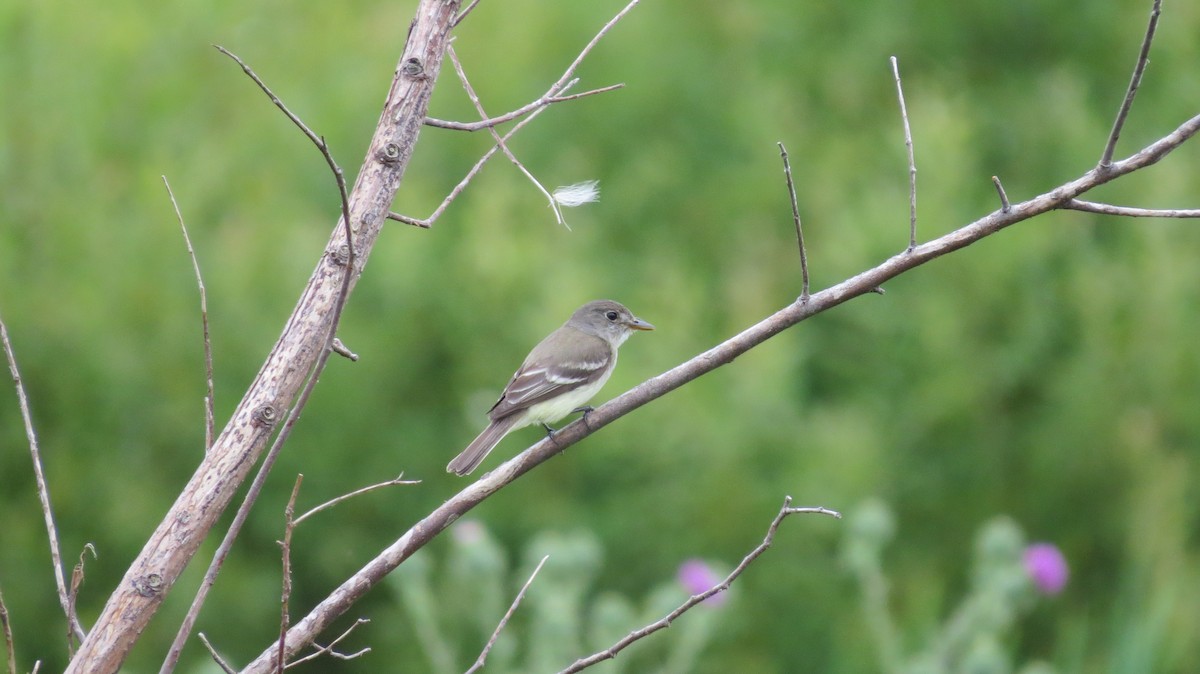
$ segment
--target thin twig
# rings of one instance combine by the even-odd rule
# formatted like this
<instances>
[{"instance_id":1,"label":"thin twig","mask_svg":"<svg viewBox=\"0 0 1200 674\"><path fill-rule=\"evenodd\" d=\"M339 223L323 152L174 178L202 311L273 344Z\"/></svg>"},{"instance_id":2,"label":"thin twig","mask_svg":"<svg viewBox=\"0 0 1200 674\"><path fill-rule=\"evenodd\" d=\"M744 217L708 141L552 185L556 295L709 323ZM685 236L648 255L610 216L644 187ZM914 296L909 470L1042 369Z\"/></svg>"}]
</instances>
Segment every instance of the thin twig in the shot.
<instances>
[{"instance_id":1,"label":"thin twig","mask_svg":"<svg viewBox=\"0 0 1200 674\"><path fill-rule=\"evenodd\" d=\"M309 138L322 154L335 178L341 200L342 220L348 251L345 268L352 271L355 267L355 253L350 220L348 193L343 170L334 159L325 139L314 132L295 114L294 114L252 69L236 55L219 45L214 45L215 48L235 61L285 115ZM336 328L346 294L344 289L340 296L339 301L334 313L333 327ZM344 286L349 284L345 281Z\"/></svg>"},{"instance_id":2,"label":"thin twig","mask_svg":"<svg viewBox=\"0 0 1200 674\"><path fill-rule=\"evenodd\" d=\"M48 484L45 478L37 437L33 423L26 392L19 371L6 326L0 317L0 338L17 395L21 416L25 429L32 461L38 495L46 527L59 601L68 623L69 632L81 641L85 638L85 633L72 609L64 574L57 531L52 510Z\"/></svg>"},{"instance_id":3,"label":"thin twig","mask_svg":"<svg viewBox=\"0 0 1200 674\"><path fill-rule=\"evenodd\" d=\"M221 657L203 632L199 632L197 636L209 652L215 663L227 674L237 674L237 670Z\"/></svg>"},{"instance_id":4,"label":"thin twig","mask_svg":"<svg viewBox=\"0 0 1200 674\"><path fill-rule=\"evenodd\" d=\"M161 175L181 229L196 278L199 292L201 311L203 339L207 392L205 399L205 450L208 451L212 446L215 435L213 357L212 351L207 310L206 291L198 261L183 218L182 214L167 178Z\"/></svg>"},{"instance_id":5,"label":"thin twig","mask_svg":"<svg viewBox=\"0 0 1200 674\"><path fill-rule=\"evenodd\" d=\"M520 117L536 109L544 107L554 103L564 102L595 95L619 89L625 87L624 83L619 83L574 94L542 97L506 114L474 122L459 122L427 117L424 123L429 126L445 129L472 132L494 127Z\"/></svg>"},{"instance_id":6,"label":"thin twig","mask_svg":"<svg viewBox=\"0 0 1200 674\"><path fill-rule=\"evenodd\" d=\"M485 119L477 123L479 128L489 128L509 119L528 113L528 115L502 136L502 140L507 141L518 131L554 102L563 101L612 90L624 85L614 85L569 96L563 94L579 80L573 77L577 68L603 37L641 1L631 0L626 6L609 20L589 41L563 73L561 77L552 84L543 96L519 110L495 119ZM493 145L443 200L429 217L420 219L392 212L387 214L388 219L423 228L429 228L466 187L487 161L500 149L500 145ZM468 126L440 120L431 120L427 118L426 123L447 128L460 128Z\"/></svg>"},{"instance_id":7,"label":"thin twig","mask_svg":"<svg viewBox=\"0 0 1200 674\"><path fill-rule=\"evenodd\" d=\"M638 4L641 0L632 0L607 22L581 51L559 79L550 89L550 94L556 95L566 89L566 84L573 76L575 71L591 51L606 34Z\"/></svg>"},{"instance_id":8,"label":"thin twig","mask_svg":"<svg viewBox=\"0 0 1200 674\"><path fill-rule=\"evenodd\" d=\"M1007 194L998 176L992 176L992 181L998 193L1002 206L1001 213L1008 213L1011 207Z\"/></svg>"},{"instance_id":9,"label":"thin twig","mask_svg":"<svg viewBox=\"0 0 1200 674\"><path fill-rule=\"evenodd\" d=\"M461 10L451 22L451 27L457 27L475 8L479 4L480 0L472 0L472 2L465 8Z\"/></svg>"},{"instance_id":10,"label":"thin twig","mask_svg":"<svg viewBox=\"0 0 1200 674\"><path fill-rule=\"evenodd\" d=\"M808 301L810 287L807 257L797 199L788 153L782 142L778 142L786 179L786 184L790 199L795 228L798 242L802 279L802 291L800 297L800 302Z\"/></svg>"},{"instance_id":11,"label":"thin twig","mask_svg":"<svg viewBox=\"0 0 1200 674\"><path fill-rule=\"evenodd\" d=\"M1063 204L1061 208L1065 209L1127 217L1191 218L1200 218L1200 209L1150 209L1120 206L1113 205L1076 199L1072 199Z\"/></svg>"},{"instance_id":12,"label":"thin twig","mask_svg":"<svg viewBox=\"0 0 1200 674\"><path fill-rule=\"evenodd\" d=\"M78 592L84 581L85 577L85 565L86 555L89 551L92 555L93 559L97 558L97 553L93 544L89 542L85 544L79 555L79 560L73 569L68 594L68 600L70 615L77 617L77 600ZM67 640L69 652L73 654L74 648L69 630Z\"/></svg>"},{"instance_id":13,"label":"thin twig","mask_svg":"<svg viewBox=\"0 0 1200 674\"><path fill-rule=\"evenodd\" d=\"M14 640L8 610L3 598L3 594L0 590L0 627L2 627L5 641L8 674L16 674L17 670Z\"/></svg>"},{"instance_id":14,"label":"thin twig","mask_svg":"<svg viewBox=\"0 0 1200 674\"><path fill-rule=\"evenodd\" d=\"M465 673L472 674L484 666L486 658L498 639L501 632L517 609L525 594L550 555L545 555L537 565L514 599L481 652L474 664Z\"/></svg>"},{"instance_id":15,"label":"thin twig","mask_svg":"<svg viewBox=\"0 0 1200 674\"><path fill-rule=\"evenodd\" d=\"M371 647L366 647L350 654L345 654L337 652L334 647L343 640L348 637L355 628L361 625L369 623L370 619L362 618L358 618L354 623L328 645L323 646L314 642L315 652L295 660L288 664L289 668L314 659L326 654L341 660L350 660L361 656L371 651Z\"/></svg>"},{"instance_id":16,"label":"thin twig","mask_svg":"<svg viewBox=\"0 0 1200 674\"><path fill-rule=\"evenodd\" d=\"M303 479L303 475L298 473L292 492L285 508L285 529L284 538L280 543L281 547L282 571L281 609L279 637L280 642L279 655L277 662L277 674L282 674L286 665L285 651L283 645L290 622L289 609L290 596L292 588L291 581L291 544L292 536L295 526L294 516L295 512L295 504Z\"/></svg>"},{"instance_id":17,"label":"thin twig","mask_svg":"<svg viewBox=\"0 0 1200 674\"><path fill-rule=\"evenodd\" d=\"M516 157L493 126L489 126L488 130L494 141L509 159L534 185L546 198L555 215L556 221L569 230L561 209L557 201L541 183ZM452 44L447 46L447 54L471 102L482 118L486 120L488 116L470 82Z\"/></svg>"},{"instance_id":18,"label":"thin twig","mask_svg":"<svg viewBox=\"0 0 1200 674\"><path fill-rule=\"evenodd\" d=\"M1120 107L1104 149L1099 166L1107 169L1111 164L1115 148L1139 86L1149 59L1149 53L1161 11L1161 0L1154 0L1148 24L1131 79L1124 98Z\"/></svg>"},{"instance_id":19,"label":"thin twig","mask_svg":"<svg viewBox=\"0 0 1200 674\"><path fill-rule=\"evenodd\" d=\"M771 546L781 522L790 515L803 513L824 514L840 519L841 513L821 507L790 507L791 497L787 496L783 505L769 526L762 542L741 560L735 569L721 582L705 591L690 598L659 620L642 627L631 632L607 649L578 660L559 673L566 674L577 672L601 661L614 658L618 653L633 643L655 632L667 627L682 614L712 596L728 589L732 583L736 579L747 569L749 565Z\"/></svg>"},{"instance_id":20,"label":"thin twig","mask_svg":"<svg viewBox=\"0 0 1200 674\"><path fill-rule=\"evenodd\" d=\"M296 115L292 113L248 65L237 56L220 46L213 45L220 51L233 59L273 102L318 148L334 176L341 202L341 223L345 237L345 252L341 282L334 305L323 347L283 424L266 454L262 463L209 566L160 670L160 674L170 674L174 669L204 601L262 489L267 477L302 410L306 405L330 357L356 265L356 255L351 226L349 199L343 171L334 159L325 140L310 130Z\"/></svg>"},{"instance_id":21,"label":"thin twig","mask_svg":"<svg viewBox=\"0 0 1200 674\"><path fill-rule=\"evenodd\" d=\"M421 220L392 212L387 213L387 218L422 228L430 228L449 206L465 189L471 181L481 170L486 163L499 149L499 145L493 145L472 167L459 182L447 195L442 202L427 218ZM549 108L542 107L533 111L526 117L515 124L502 138L506 141L534 120L543 112Z\"/></svg>"},{"instance_id":22,"label":"thin twig","mask_svg":"<svg viewBox=\"0 0 1200 674\"><path fill-rule=\"evenodd\" d=\"M917 174L911 130L898 67L898 59L891 55L890 59L894 76L902 119L909 170L910 224L910 237L907 251L911 252L916 246L917 206L916 178Z\"/></svg>"},{"instance_id":23,"label":"thin twig","mask_svg":"<svg viewBox=\"0 0 1200 674\"><path fill-rule=\"evenodd\" d=\"M337 497L319 505L303 513L300 517L296 518L294 524L298 525L309 517L334 506L346 500L369 492L378 489L391 486L402 485L411 485L420 484L420 480L403 480L403 472L394 479L364 487L343 495Z\"/></svg>"}]
</instances>

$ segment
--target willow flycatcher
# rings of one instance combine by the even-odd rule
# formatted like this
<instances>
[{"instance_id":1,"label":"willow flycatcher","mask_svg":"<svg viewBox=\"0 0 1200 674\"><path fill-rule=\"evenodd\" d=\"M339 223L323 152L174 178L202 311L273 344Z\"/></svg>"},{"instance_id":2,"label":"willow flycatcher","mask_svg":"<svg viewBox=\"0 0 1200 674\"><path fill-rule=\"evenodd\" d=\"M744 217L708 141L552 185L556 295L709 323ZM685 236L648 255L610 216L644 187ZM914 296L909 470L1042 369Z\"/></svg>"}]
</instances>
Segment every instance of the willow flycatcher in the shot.
<instances>
[{"instance_id":1,"label":"willow flycatcher","mask_svg":"<svg viewBox=\"0 0 1200 674\"><path fill-rule=\"evenodd\" d=\"M625 306L610 300L598 300L587 303L575 311L569 320L534 347L488 414L491 422L446 468L459 476L471 473L496 445L512 430L539 423L550 432L549 423L558 421L574 411L591 410L583 407L605 384L616 365L618 348L636 330L653 330L654 326L636 317Z\"/></svg>"}]
</instances>

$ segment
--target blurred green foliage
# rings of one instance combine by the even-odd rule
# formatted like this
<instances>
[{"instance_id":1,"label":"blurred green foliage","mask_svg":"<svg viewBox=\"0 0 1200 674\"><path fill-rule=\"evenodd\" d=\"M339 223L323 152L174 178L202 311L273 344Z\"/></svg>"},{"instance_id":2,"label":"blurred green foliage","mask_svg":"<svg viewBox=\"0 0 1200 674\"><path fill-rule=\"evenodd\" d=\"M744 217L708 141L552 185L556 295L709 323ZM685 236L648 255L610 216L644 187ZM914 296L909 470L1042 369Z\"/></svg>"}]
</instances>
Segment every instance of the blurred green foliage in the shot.
<instances>
[{"instance_id":1,"label":"blurred green foliage","mask_svg":"<svg viewBox=\"0 0 1200 674\"><path fill-rule=\"evenodd\" d=\"M1001 515L986 523L976 535L973 574L965 595L949 613L940 629L930 634L912 655L899 642L896 621L888 604L889 580L884 568L883 550L895 540L896 531L892 511L883 502L868 500L849 514L842 551L845 564L853 572L861 587L863 612L880 662L879 671L889 674L1010 674L1015 670L1006 647L1016 620L1033 606L1037 588L1023 559L1026 548L1023 531L1010 519ZM1033 661L1020 668L1021 674L1054 674L1054 669L1042 661Z\"/></svg>"},{"instance_id":2,"label":"blurred green foliage","mask_svg":"<svg viewBox=\"0 0 1200 674\"><path fill-rule=\"evenodd\" d=\"M236 664L253 658L277 631L282 513L296 472L305 473L301 508L401 472L423 483L359 497L303 525L294 541L294 612L300 613L462 484L442 467L484 425L484 411L531 345L589 298L617 298L660 328L629 343L602 401L732 335L798 295L800 278L776 140L791 151L816 290L880 262L907 242L907 172L888 56L899 56L920 170L920 237L938 236L997 207L992 175L1019 201L1075 177L1096 163L1134 61L1150 3L930 2L797 3L790 0L643 2L580 67L580 89L624 81L624 90L551 108L511 146L547 186L599 179L602 202L567 213L573 231L556 226L539 193L503 159L492 162L430 232L390 224L348 306L340 335L363 361L332 362L197 625ZM1005 645L1010 662L1047 661L1057 672L1188 673L1200 658L1200 386L1200 232L1193 223L1050 213L905 275L874 294L819 316L588 439L477 508L508 567L545 532L591 531L606 552L584 592L645 597L690 556L734 563L755 545L783 498L840 508L877 496L892 505L900 537L885 553L901 645L923 644L971 584L969 542L980 523L1006 512L1032 537L1059 544L1075 572L1065 593L1034 608ZM219 424L230 411L277 336L337 217L336 194L321 157L211 42L242 55L353 171L363 153L410 21L414 3L0 3L0 300L30 395L68 565L87 541L97 544L78 603L87 625L197 463L202 451L203 371L196 285L160 175L168 175L188 224L208 288ZM854 583L837 550L847 523L804 517L787 521L774 545L745 576L695 672L878 672ZM454 43L488 111L496 115L539 96L620 3L482 2ZM0 583L12 616L21 670L64 666L63 632L16 399L0 393ZM1200 4L1167 3L1150 68L1117 153L1121 157L1168 132L1200 108ZM322 661L301 671L429 671L410 616L395 593L378 590L345 618L371 617L343 646L374 649L359 662ZM488 146L487 136L425 129L394 208L424 217ZM1151 169L1097 191L1095 199L1151 207L1197 207L1200 151L1194 142ZM207 544L132 653L125 672L155 672L214 544ZM430 114L474 119L460 85L444 72ZM214 671L194 639L179 671ZM532 428L508 439L495 454L508 457L539 436ZM480 603L504 607L512 583Z\"/></svg>"},{"instance_id":3,"label":"blurred green foliage","mask_svg":"<svg viewBox=\"0 0 1200 674\"><path fill-rule=\"evenodd\" d=\"M563 534L547 531L534 536L526 547L520 571L510 576L504 549L478 521L464 521L454 528L445 560L436 571L429 551L419 551L390 578L412 623L412 633L426 660L427 671L447 674L465 671L477 658L523 584L529 583L525 596L486 657L487 672L558 671L586 655L608 649L635 628L654 623L683 603L692 592L701 593L724 579L701 562L691 561L715 578L699 587L686 587L674 577L651 589L645 601L635 602L616 592L598 590L593 585L603 562L603 546L594 534L582 530ZM672 622L672 640L648 640L636 644L604 664L607 671L683 674L692 670L718 626L731 590L692 609L686 620Z\"/></svg>"}]
</instances>

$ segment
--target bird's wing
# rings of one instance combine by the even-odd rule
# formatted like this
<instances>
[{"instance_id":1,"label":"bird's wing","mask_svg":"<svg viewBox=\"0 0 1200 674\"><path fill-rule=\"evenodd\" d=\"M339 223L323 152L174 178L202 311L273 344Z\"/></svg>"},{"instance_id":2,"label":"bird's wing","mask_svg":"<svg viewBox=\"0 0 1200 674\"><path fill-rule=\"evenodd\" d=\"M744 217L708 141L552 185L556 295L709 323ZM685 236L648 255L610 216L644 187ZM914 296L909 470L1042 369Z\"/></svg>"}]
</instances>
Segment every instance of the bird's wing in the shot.
<instances>
[{"instance_id":1,"label":"bird's wing","mask_svg":"<svg viewBox=\"0 0 1200 674\"><path fill-rule=\"evenodd\" d=\"M559 353L557 362L545 363L553 359L547 358L536 347L510 381L501 397L489 412L491 419L498 419L528 408L534 405L596 382L608 373L614 354L606 342L596 337L594 343L587 343L586 347L564 358Z\"/></svg>"}]
</instances>

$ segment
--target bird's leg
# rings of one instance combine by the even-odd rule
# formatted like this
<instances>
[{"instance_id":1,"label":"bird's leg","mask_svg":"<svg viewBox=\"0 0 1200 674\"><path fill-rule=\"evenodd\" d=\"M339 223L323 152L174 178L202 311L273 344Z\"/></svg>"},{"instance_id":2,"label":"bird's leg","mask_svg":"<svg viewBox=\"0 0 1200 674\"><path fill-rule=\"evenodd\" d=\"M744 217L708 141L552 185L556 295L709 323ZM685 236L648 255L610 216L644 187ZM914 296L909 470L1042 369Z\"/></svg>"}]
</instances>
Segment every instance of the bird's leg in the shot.
<instances>
[{"instance_id":1,"label":"bird's leg","mask_svg":"<svg viewBox=\"0 0 1200 674\"><path fill-rule=\"evenodd\" d=\"M589 414L594 411L595 408L589 405L585 405L574 409L571 413L581 412L582 416L581 418L584 422L586 427L591 431L592 429L590 425L587 420Z\"/></svg>"},{"instance_id":2,"label":"bird's leg","mask_svg":"<svg viewBox=\"0 0 1200 674\"><path fill-rule=\"evenodd\" d=\"M591 427L587 423L587 417L595 408L591 406L582 406L572 410L572 413L577 413L581 412L583 414L582 418L590 431ZM560 429L555 429L544 422L539 423L546 432L549 438L553 439Z\"/></svg>"}]
</instances>

